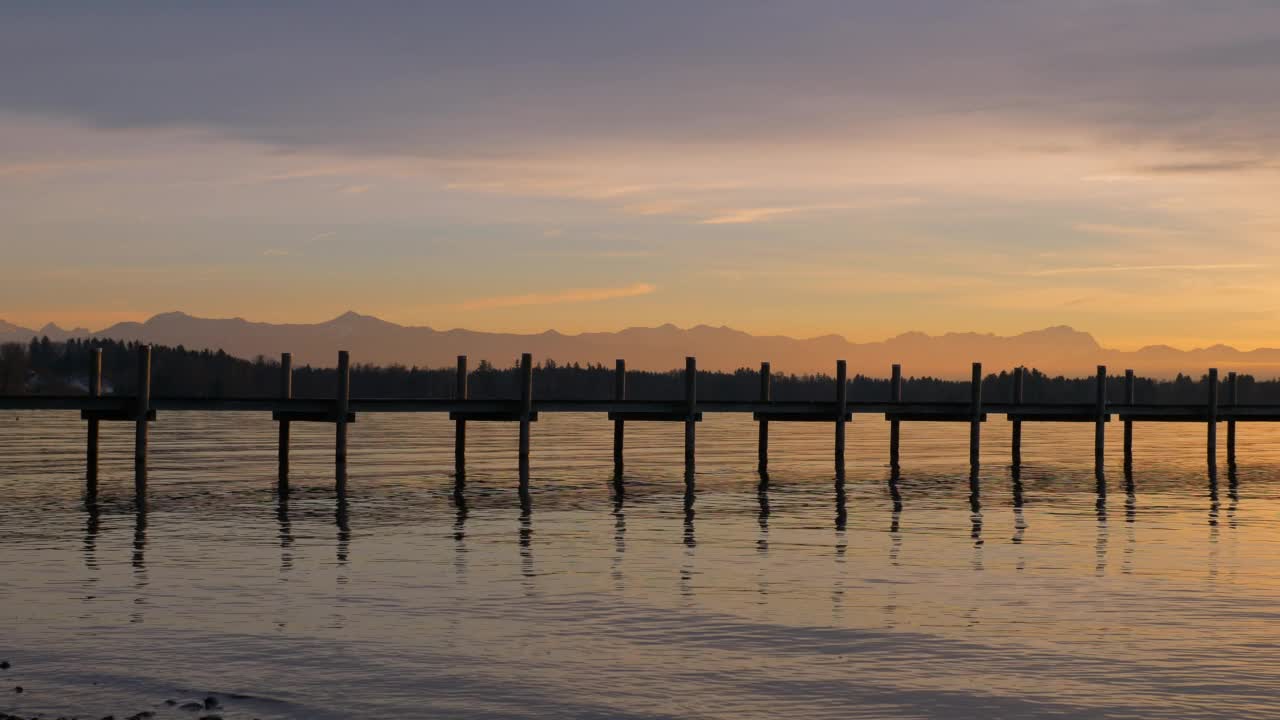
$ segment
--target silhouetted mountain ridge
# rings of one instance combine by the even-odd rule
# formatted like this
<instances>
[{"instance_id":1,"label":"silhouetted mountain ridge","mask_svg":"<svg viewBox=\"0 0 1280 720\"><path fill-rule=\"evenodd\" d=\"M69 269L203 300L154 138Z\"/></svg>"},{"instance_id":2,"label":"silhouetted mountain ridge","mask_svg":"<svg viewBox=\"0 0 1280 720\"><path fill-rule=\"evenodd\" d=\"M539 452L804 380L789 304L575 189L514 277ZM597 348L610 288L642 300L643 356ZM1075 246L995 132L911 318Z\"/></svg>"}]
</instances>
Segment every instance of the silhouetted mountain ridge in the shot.
<instances>
[{"instance_id":1,"label":"silhouetted mountain ridge","mask_svg":"<svg viewBox=\"0 0 1280 720\"><path fill-rule=\"evenodd\" d=\"M1022 365L1069 376L1091 375L1099 363L1118 373L1129 367L1151 377L1168 377L1180 372L1199 376L1209 366L1249 372L1261 378L1280 375L1280 349L1262 348L1245 352L1223 344L1187 350L1154 344L1133 352L1103 348L1091 334L1062 325L1007 336L974 332L951 332L936 336L912 330L878 342L852 343L835 334L802 339L775 335L753 335L730 327L701 324L685 329L668 323L655 327L628 327L619 331L565 334L553 329L533 334L498 333L401 325L352 311L320 323L265 323L239 318L202 318L177 311L158 314L143 322L122 322L92 333L82 328L67 331L51 324L35 331L0 321L0 341L28 342L32 337L49 336L51 340L85 337L137 340L192 349L220 349L238 357L275 356L284 351L292 352L297 365L330 366L340 348L350 350L356 363L429 367L450 367L459 353L503 367L512 364L521 352L532 352L538 360L611 364L615 358L625 358L632 369L661 370L682 367L685 355L697 355L701 369L720 370L754 367L766 359L780 372L830 372L837 358L847 359L851 374L886 376L892 363L901 363L907 375L967 378L971 361L980 361L990 372Z\"/></svg>"}]
</instances>

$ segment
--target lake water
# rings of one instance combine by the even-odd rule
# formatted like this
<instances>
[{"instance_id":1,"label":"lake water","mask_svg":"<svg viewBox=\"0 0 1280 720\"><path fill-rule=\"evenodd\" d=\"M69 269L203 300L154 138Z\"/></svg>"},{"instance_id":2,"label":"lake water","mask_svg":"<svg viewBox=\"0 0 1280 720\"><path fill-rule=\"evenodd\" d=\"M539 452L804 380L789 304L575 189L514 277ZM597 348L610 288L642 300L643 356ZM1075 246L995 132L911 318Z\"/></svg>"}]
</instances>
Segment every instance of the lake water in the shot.
<instances>
[{"instance_id":1,"label":"lake water","mask_svg":"<svg viewBox=\"0 0 1280 720\"><path fill-rule=\"evenodd\" d=\"M599 416L544 414L533 430L532 475L527 503L517 493L515 425L471 423L467 486L455 494L451 423L437 416L365 415L353 426L345 494L335 492L331 426L294 424L292 491L284 500L275 491L275 427L265 414L162 414L153 427L148 503L142 512L132 497L132 424L103 424L102 477L96 503L85 502L83 471L84 425L75 413L6 414L0 421L0 660L0 711L33 715L199 717L164 702L216 697L222 718L570 718L1274 717L1280 713L1280 647L1272 625L1280 615L1280 429L1241 425L1238 472L1211 483L1204 465L1204 425L1137 425L1133 481L1121 471L1118 422L1109 425L1109 467L1101 495L1093 471L1092 425L1026 424L1020 482L1008 469L1008 423L994 416L984 429L984 464L976 485L968 478L967 425L904 423L901 478L890 483L887 422L861 415L849 426L847 479L840 492L833 479L830 425L774 424L768 489L754 471L756 431L748 416L712 416L700 426L696 490L685 493L681 425L630 423L624 492L612 485L611 425Z\"/></svg>"}]
</instances>

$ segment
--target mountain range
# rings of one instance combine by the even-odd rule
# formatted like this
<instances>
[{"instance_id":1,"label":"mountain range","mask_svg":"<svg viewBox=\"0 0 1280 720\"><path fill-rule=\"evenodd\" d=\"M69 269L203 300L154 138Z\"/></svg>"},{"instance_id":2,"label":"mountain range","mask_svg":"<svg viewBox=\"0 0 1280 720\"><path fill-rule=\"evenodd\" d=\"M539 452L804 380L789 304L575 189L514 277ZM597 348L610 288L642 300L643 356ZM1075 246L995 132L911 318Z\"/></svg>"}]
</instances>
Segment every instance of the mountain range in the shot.
<instances>
[{"instance_id":1,"label":"mountain range","mask_svg":"<svg viewBox=\"0 0 1280 720\"><path fill-rule=\"evenodd\" d=\"M430 367L452 366L458 354L468 354L473 368L482 358L502 367L512 365L521 352L533 352L536 361L552 358L560 363L613 363L615 358L625 358L631 369L664 370L683 367L685 355L697 356L700 369L731 370L770 361L776 372L831 373L837 358L847 359L850 374L886 376L892 363L902 363L906 375L967 379L971 361L981 361L989 372L1024 365L1055 375L1082 376L1094 374L1097 364L1106 364L1115 374L1129 368L1150 377L1169 377L1180 372L1199 376L1210 366L1250 374L1264 380L1280 376L1280 349L1239 350L1225 345L1186 350L1160 345L1127 351L1104 348L1089 334L1063 325L1009 336L968 332L937 335L909 332L878 342L852 343L837 335L800 339L781 336L757 336L726 327L700 325L683 329L670 325L568 335L552 330L537 334L497 333L400 325L353 312L316 324L275 324L236 319L201 318L170 311L141 322L122 322L95 332L82 328L64 330L51 323L36 331L0 321L0 342L26 342L45 335L52 340L89 337L136 340L191 349L221 349L240 358L276 357L283 351L292 352L296 365L332 366L339 349L350 350L354 363Z\"/></svg>"}]
</instances>

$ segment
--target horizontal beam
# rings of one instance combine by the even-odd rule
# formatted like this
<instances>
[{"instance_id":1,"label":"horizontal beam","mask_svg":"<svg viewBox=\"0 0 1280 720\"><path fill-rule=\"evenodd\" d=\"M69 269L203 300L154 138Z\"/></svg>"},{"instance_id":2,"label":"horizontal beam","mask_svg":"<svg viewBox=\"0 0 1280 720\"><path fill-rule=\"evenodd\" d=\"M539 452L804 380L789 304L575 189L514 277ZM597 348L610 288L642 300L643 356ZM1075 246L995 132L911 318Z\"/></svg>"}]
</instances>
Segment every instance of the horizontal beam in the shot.
<instances>
[{"instance_id":1,"label":"horizontal beam","mask_svg":"<svg viewBox=\"0 0 1280 720\"><path fill-rule=\"evenodd\" d=\"M115 421L135 422L139 420L138 413L130 409L85 409L80 412L82 420ZM146 414L147 421L155 421L156 417L156 410L152 408Z\"/></svg>"},{"instance_id":2,"label":"horizontal beam","mask_svg":"<svg viewBox=\"0 0 1280 720\"><path fill-rule=\"evenodd\" d=\"M939 411L937 412L891 412L885 413L885 419L889 421L932 422L971 422L975 419L971 411L960 414L953 411ZM982 413L977 419L981 422L987 421L988 417L987 413Z\"/></svg>"},{"instance_id":3,"label":"horizontal beam","mask_svg":"<svg viewBox=\"0 0 1280 720\"><path fill-rule=\"evenodd\" d=\"M152 397L149 409L163 411L257 411L293 413L333 413L335 406L333 398L246 398ZM520 412L520 401L423 398L351 398L348 409L354 413L475 413L479 416L492 415L496 419ZM776 421L812 419L834 421L838 404L830 401L757 401L711 400L696 403L698 413L750 413L758 419ZM95 419L118 419L117 414L131 412L137 401L131 396L26 396L0 395L0 410L67 410L98 414ZM971 406L966 402L875 402L851 401L845 405L846 421L853 414L883 414L886 420L913 421L972 421ZM610 400L534 400L532 412L635 413L635 419L672 414L684 420L689 406L682 400L656 401ZM1098 407L1092 403L983 403L983 414L1006 415L1010 420L1055 422L1096 421ZM1205 404L1108 404L1106 413L1128 421L1183 422L1207 422L1210 414ZM1221 405L1216 415L1219 421L1280 422L1280 404L1261 405Z\"/></svg>"},{"instance_id":4,"label":"horizontal beam","mask_svg":"<svg viewBox=\"0 0 1280 720\"><path fill-rule=\"evenodd\" d=\"M307 411L285 410L285 411L272 411L272 417L273 421L304 422L335 423L339 420L337 414L331 410L325 411ZM356 422L356 414L350 412L346 414L345 422L350 423Z\"/></svg>"},{"instance_id":5,"label":"horizontal beam","mask_svg":"<svg viewBox=\"0 0 1280 720\"><path fill-rule=\"evenodd\" d=\"M839 418L835 412L800 412L785 410L771 410L753 413L753 419L757 421L780 422L836 422ZM847 422L853 420L853 413L847 411L842 419Z\"/></svg>"},{"instance_id":6,"label":"horizontal beam","mask_svg":"<svg viewBox=\"0 0 1280 720\"><path fill-rule=\"evenodd\" d=\"M1104 422L1110 422L1111 416L1106 414L1100 418L1095 411L1087 414L1077 413L1064 413L1041 412L1028 414L1024 413L1008 413L1005 418L1011 422L1096 422L1100 420Z\"/></svg>"},{"instance_id":7,"label":"horizontal beam","mask_svg":"<svg viewBox=\"0 0 1280 720\"><path fill-rule=\"evenodd\" d=\"M695 422L701 422L703 418L703 413L697 411L691 415L685 410L674 412L625 411L617 412L608 412L608 420L667 422L686 422L691 420Z\"/></svg>"},{"instance_id":8,"label":"horizontal beam","mask_svg":"<svg viewBox=\"0 0 1280 720\"><path fill-rule=\"evenodd\" d=\"M521 411L454 411L449 413L449 419L455 421L477 421L518 422L526 419L531 422L536 422L538 418L538 412L531 412L527 418L523 417Z\"/></svg>"}]
</instances>

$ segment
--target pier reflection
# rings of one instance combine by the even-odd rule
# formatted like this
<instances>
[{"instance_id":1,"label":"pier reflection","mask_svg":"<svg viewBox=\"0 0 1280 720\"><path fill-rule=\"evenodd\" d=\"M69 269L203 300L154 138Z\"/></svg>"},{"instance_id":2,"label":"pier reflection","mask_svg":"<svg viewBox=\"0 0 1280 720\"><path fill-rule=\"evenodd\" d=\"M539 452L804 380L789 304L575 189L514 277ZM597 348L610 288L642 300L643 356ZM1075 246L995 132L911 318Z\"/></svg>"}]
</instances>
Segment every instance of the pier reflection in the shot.
<instances>
[{"instance_id":1,"label":"pier reflection","mask_svg":"<svg viewBox=\"0 0 1280 720\"><path fill-rule=\"evenodd\" d=\"M131 566L134 580L133 589L136 595L134 602L135 609L130 615L130 622L135 624L144 622L144 610L147 600L145 592L149 583L146 565L147 531L147 506L145 502L137 502L135 506L134 527L132 543Z\"/></svg>"},{"instance_id":2,"label":"pier reflection","mask_svg":"<svg viewBox=\"0 0 1280 720\"><path fill-rule=\"evenodd\" d=\"M527 484L522 484L519 494L520 504L520 511L518 525L518 537L519 553L524 591L527 597L533 597L537 595L537 589L534 581L536 576L532 542L533 537L532 516L532 499Z\"/></svg>"},{"instance_id":3,"label":"pier reflection","mask_svg":"<svg viewBox=\"0 0 1280 720\"><path fill-rule=\"evenodd\" d=\"M757 550L762 554L768 555L769 541L769 527L768 523L770 514L769 493L769 481L767 472L760 472L761 479L757 487L757 498L759 509L757 520L759 531L756 542Z\"/></svg>"},{"instance_id":4,"label":"pier reflection","mask_svg":"<svg viewBox=\"0 0 1280 720\"><path fill-rule=\"evenodd\" d=\"M455 574L461 578L466 575L467 565L466 524L468 516L468 505L464 490L465 486L465 479L461 473L455 476L454 488L451 496L455 509L453 528L453 536L455 553L454 562Z\"/></svg>"},{"instance_id":5,"label":"pier reflection","mask_svg":"<svg viewBox=\"0 0 1280 720\"><path fill-rule=\"evenodd\" d=\"M892 503L891 508L889 532L890 541L889 556L890 564L895 567L899 565L902 546L901 522L903 507L902 495L900 489L901 476L899 466L893 465L891 469L888 486Z\"/></svg>"},{"instance_id":6,"label":"pier reflection","mask_svg":"<svg viewBox=\"0 0 1280 720\"><path fill-rule=\"evenodd\" d=\"M694 525L695 516L696 488L692 480L692 473L686 473L686 480L683 498L683 527L682 540L684 547L684 556L679 577L679 590L681 597L687 601L691 601L693 597L693 585L695 550L697 545Z\"/></svg>"},{"instance_id":7,"label":"pier reflection","mask_svg":"<svg viewBox=\"0 0 1280 720\"><path fill-rule=\"evenodd\" d=\"M1017 466L1012 466L1011 471L1012 510L1014 521L1014 533L1010 541L1015 544L1020 544L1024 541L1024 537L1027 524L1024 513L1024 488L1021 477L1021 469Z\"/></svg>"},{"instance_id":8,"label":"pier reflection","mask_svg":"<svg viewBox=\"0 0 1280 720\"><path fill-rule=\"evenodd\" d=\"M292 549L294 542L292 531L292 525L289 512L289 492L287 487L281 487L277 493L276 515L278 527L278 534L280 549L280 573L282 577L293 567L293 556Z\"/></svg>"},{"instance_id":9,"label":"pier reflection","mask_svg":"<svg viewBox=\"0 0 1280 720\"><path fill-rule=\"evenodd\" d=\"M85 499L84 505L85 515L85 522L84 537L82 545L82 553L84 564L87 569L95 571L99 568L97 560L97 543L101 522L101 509L95 496L90 496Z\"/></svg>"},{"instance_id":10,"label":"pier reflection","mask_svg":"<svg viewBox=\"0 0 1280 720\"><path fill-rule=\"evenodd\" d=\"M614 519L614 552L611 563L611 576L616 590L625 590L624 576L622 570L623 557L626 551L626 519L624 510L625 498L625 487L621 480L621 475L617 474L613 486L613 502L612 515Z\"/></svg>"},{"instance_id":11,"label":"pier reflection","mask_svg":"<svg viewBox=\"0 0 1280 720\"><path fill-rule=\"evenodd\" d=\"M970 469L969 481L970 536L974 549L971 565L974 570L979 571L984 570L983 548L984 542L982 537L983 521L981 498L981 486L978 467L976 465Z\"/></svg>"},{"instance_id":12,"label":"pier reflection","mask_svg":"<svg viewBox=\"0 0 1280 720\"><path fill-rule=\"evenodd\" d=\"M1228 467L1228 494L1229 502L1227 511L1228 527L1233 530L1237 528L1237 512L1239 501L1239 487L1237 471L1234 462Z\"/></svg>"},{"instance_id":13,"label":"pier reflection","mask_svg":"<svg viewBox=\"0 0 1280 720\"><path fill-rule=\"evenodd\" d=\"M843 479L837 478L834 487L834 491L836 507L835 526L837 533L844 533L847 526L847 519L846 494L845 483Z\"/></svg>"},{"instance_id":14,"label":"pier reflection","mask_svg":"<svg viewBox=\"0 0 1280 720\"><path fill-rule=\"evenodd\" d=\"M1095 575L1100 577L1106 574L1108 560L1108 546L1109 540L1107 502L1107 489L1103 473L1099 470L1096 474L1095 529L1095 542L1094 546L1095 558Z\"/></svg>"},{"instance_id":15,"label":"pier reflection","mask_svg":"<svg viewBox=\"0 0 1280 720\"><path fill-rule=\"evenodd\" d=\"M351 538L350 519L350 510L345 485L342 484L335 496L335 524L338 530L336 538L336 558L339 568L346 568L349 558ZM339 575L338 582L344 584L349 580L345 575Z\"/></svg>"}]
</instances>

